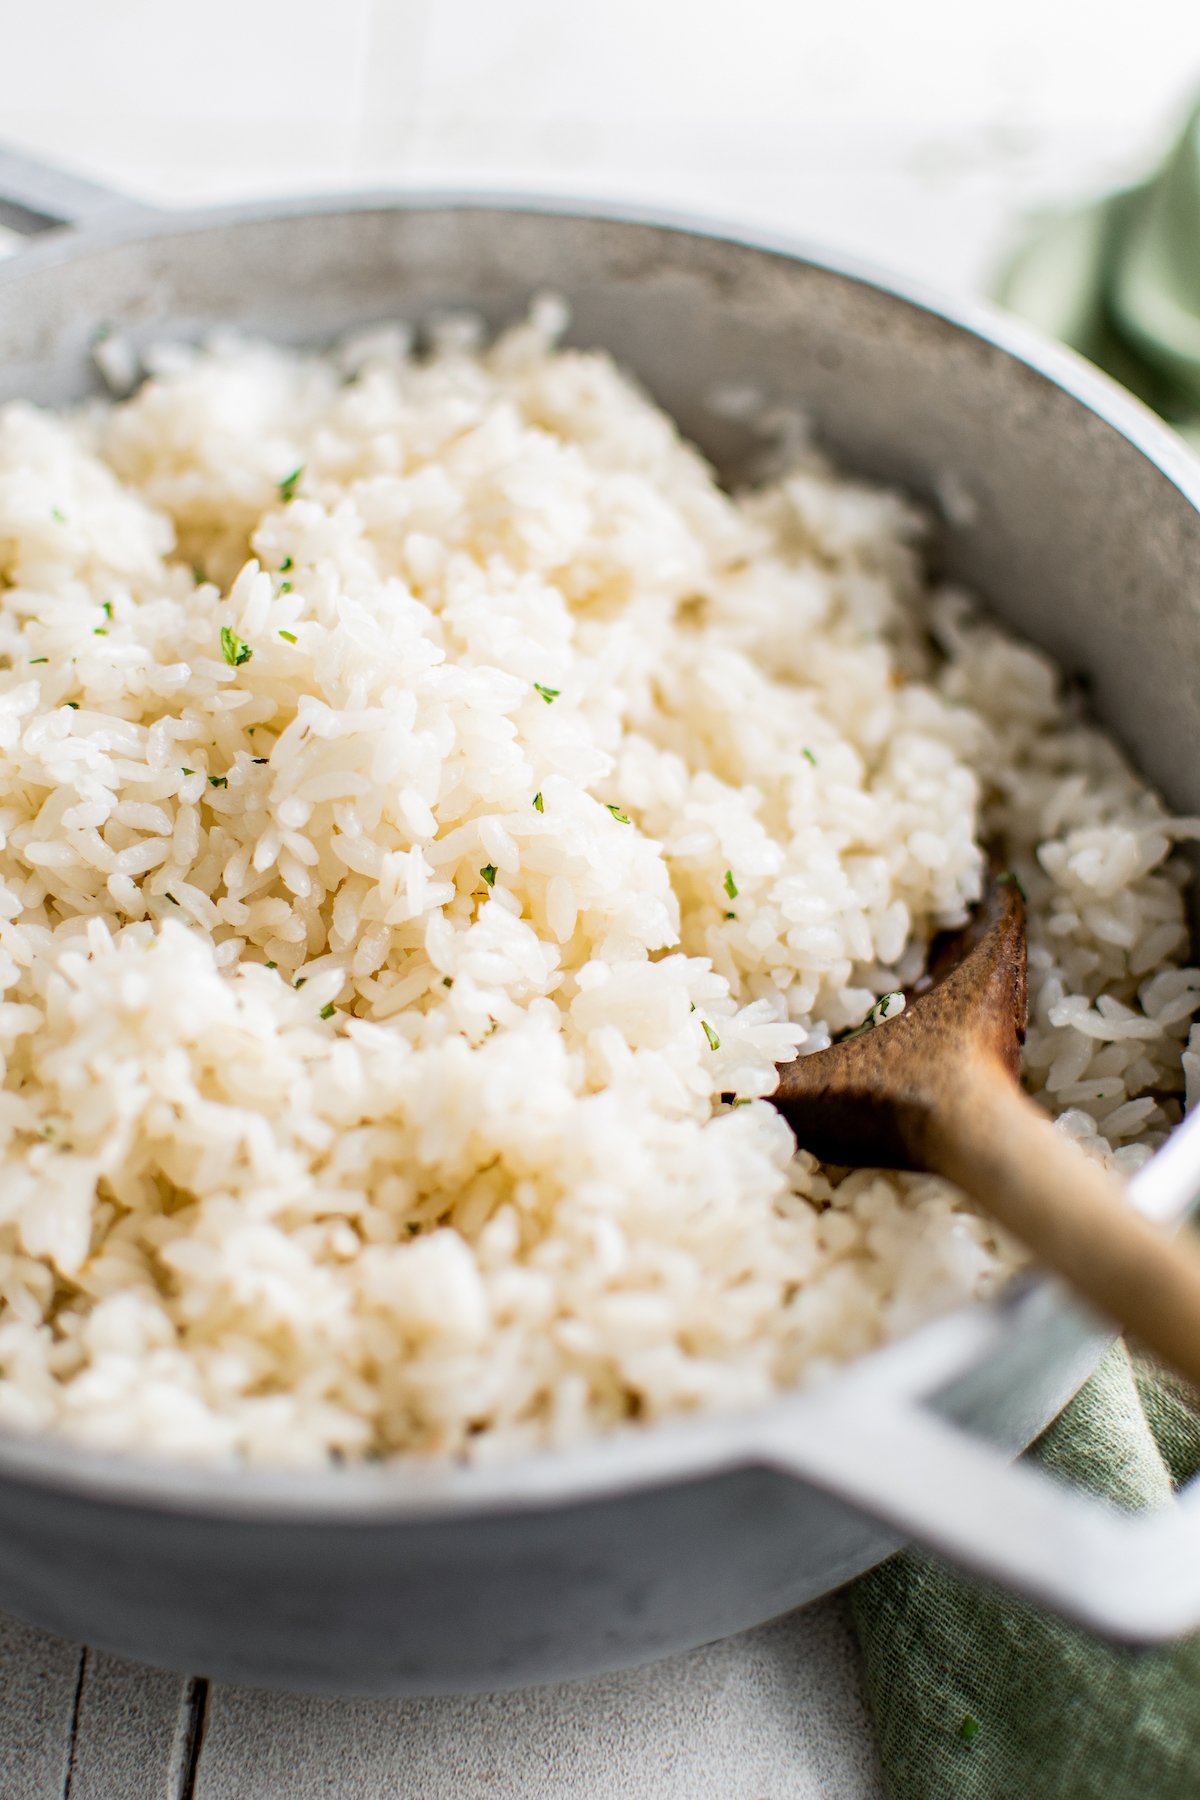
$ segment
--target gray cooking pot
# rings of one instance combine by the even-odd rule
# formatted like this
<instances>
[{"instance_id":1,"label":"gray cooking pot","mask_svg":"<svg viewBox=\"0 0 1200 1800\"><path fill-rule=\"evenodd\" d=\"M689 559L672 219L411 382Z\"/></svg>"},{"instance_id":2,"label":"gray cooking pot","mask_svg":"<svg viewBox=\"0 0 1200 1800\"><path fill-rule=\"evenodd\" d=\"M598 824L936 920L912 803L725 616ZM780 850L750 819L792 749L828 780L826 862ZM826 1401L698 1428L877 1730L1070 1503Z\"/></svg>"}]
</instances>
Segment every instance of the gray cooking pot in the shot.
<instances>
[{"instance_id":1,"label":"gray cooking pot","mask_svg":"<svg viewBox=\"0 0 1200 1800\"><path fill-rule=\"evenodd\" d=\"M347 1692L434 1693L556 1680L653 1659L750 1626L836 1587L911 1536L1111 1634L1149 1642L1200 1623L1200 1513L1189 1499L1149 1519L1127 1520L1010 1461L1078 1388L1108 1335L1047 1280L1030 1280L857 1364L824 1386L749 1414L623 1432L579 1451L538 1455L496 1469L363 1467L292 1476L106 1457L51 1439L0 1436L0 1609L129 1656L235 1681ZM137 344L233 323L288 340L319 340L358 324L469 302L495 326L521 313L535 290L561 291L573 307L573 341L608 347L734 480L752 447L746 430L706 405L715 388L733 383L806 410L846 466L948 504L940 554L946 571L982 592L1003 619L1090 682L1096 712L1177 808L1200 812L1200 468L1171 434L1100 375L981 308L943 305L876 277L733 232L543 201L416 195L288 201L181 216L153 216L79 181L0 156L0 220L45 237L0 267L0 394L61 404L96 386L88 352L98 326L117 327ZM1135 1181L1136 1203L1166 1220L1182 1217L1200 1185L1200 1123L1185 1125Z\"/></svg>"}]
</instances>

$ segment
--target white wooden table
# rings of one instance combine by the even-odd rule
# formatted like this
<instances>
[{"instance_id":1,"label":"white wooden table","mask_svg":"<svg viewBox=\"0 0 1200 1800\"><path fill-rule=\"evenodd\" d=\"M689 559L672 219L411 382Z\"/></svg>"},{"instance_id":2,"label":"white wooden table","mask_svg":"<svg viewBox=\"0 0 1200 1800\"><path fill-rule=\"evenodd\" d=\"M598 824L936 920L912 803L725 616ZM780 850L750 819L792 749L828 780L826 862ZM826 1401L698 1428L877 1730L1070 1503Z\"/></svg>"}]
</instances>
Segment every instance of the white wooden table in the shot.
<instances>
[{"instance_id":1,"label":"white wooden table","mask_svg":"<svg viewBox=\"0 0 1200 1800\"><path fill-rule=\"evenodd\" d=\"M884 1791L862 1698L856 1651L841 1601L830 1600L746 1635L643 1670L538 1691L422 1701L350 1700L252 1692L175 1676L84 1649L0 1617L0 1795L3 1800L362 1800L722 1800L882 1800Z\"/></svg>"},{"instance_id":2,"label":"white wooden table","mask_svg":"<svg viewBox=\"0 0 1200 1800\"><path fill-rule=\"evenodd\" d=\"M1200 76L1200 10L1193 0L1141 0L1136 29L1106 24L1091 0L857 1L822 9L760 0L614 0L586 9L548 0L213 0L196 9L132 0L0 0L5 138L162 203L238 198L259 192L411 183L575 191L700 210L822 241L959 291L984 286L1022 211L1108 185L1156 154ZM131 1667L0 1618L0 1800L429 1800L626 1799L677 1800L866 1800L883 1793L844 1611L834 1600L760 1631L656 1668L565 1689L462 1701L346 1702L244 1693Z\"/></svg>"}]
</instances>

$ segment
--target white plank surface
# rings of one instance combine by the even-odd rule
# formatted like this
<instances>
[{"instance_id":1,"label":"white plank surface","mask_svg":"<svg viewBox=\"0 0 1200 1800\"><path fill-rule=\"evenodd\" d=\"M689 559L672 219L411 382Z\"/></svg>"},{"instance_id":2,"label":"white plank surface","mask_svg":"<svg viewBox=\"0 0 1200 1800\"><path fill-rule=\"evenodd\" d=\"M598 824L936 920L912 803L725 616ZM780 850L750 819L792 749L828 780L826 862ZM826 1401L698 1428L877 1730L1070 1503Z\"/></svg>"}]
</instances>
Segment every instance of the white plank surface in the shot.
<instances>
[{"instance_id":1,"label":"white plank surface","mask_svg":"<svg viewBox=\"0 0 1200 1800\"><path fill-rule=\"evenodd\" d=\"M205 1685L178 1675L130 1663L101 1652L87 1651L82 1674L71 1749L68 1800L183 1800L192 1774L193 1753L206 1697Z\"/></svg>"},{"instance_id":2,"label":"white plank surface","mask_svg":"<svg viewBox=\"0 0 1200 1800\"><path fill-rule=\"evenodd\" d=\"M832 1599L751 1633L656 1666L581 1683L508 1694L425 1700L345 1700L207 1686L94 1652L82 1653L48 1635L0 1618L0 1800L309 1800L620 1800L762 1800L883 1800L884 1790L864 1706L857 1654L842 1602Z\"/></svg>"},{"instance_id":3,"label":"white plank surface","mask_svg":"<svg viewBox=\"0 0 1200 1800\"><path fill-rule=\"evenodd\" d=\"M752 1633L659 1665L576 1684L512 1694L423 1701L341 1701L213 1688L194 1800L307 1800L333 1795L363 1800L642 1800L882 1800L884 1789L864 1710L855 1646L840 1601L828 1601Z\"/></svg>"},{"instance_id":4,"label":"white plank surface","mask_svg":"<svg viewBox=\"0 0 1200 1800\"><path fill-rule=\"evenodd\" d=\"M74 1721L83 1653L81 1648L0 1614L0 1800L62 1800L66 1787Z\"/></svg>"}]
</instances>

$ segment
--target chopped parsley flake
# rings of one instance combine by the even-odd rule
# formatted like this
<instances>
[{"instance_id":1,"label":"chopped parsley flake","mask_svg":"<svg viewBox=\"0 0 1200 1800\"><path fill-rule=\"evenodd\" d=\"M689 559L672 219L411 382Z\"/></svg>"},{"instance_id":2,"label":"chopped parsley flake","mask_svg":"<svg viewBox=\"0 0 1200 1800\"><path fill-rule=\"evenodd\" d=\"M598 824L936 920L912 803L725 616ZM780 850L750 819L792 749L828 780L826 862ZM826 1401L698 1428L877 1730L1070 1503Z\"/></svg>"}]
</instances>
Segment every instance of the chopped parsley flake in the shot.
<instances>
[{"instance_id":1,"label":"chopped parsley flake","mask_svg":"<svg viewBox=\"0 0 1200 1800\"><path fill-rule=\"evenodd\" d=\"M694 1001L689 1003L690 1005L690 1012L695 1013L697 1009Z\"/></svg>"},{"instance_id":2,"label":"chopped parsley flake","mask_svg":"<svg viewBox=\"0 0 1200 1800\"><path fill-rule=\"evenodd\" d=\"M813 751L805 745L802 749L802 755L813 767L817 766L817 758Z\"/></svg>"},{"instance_id":3,"label":"chopped parsley flake","mask_svg":"<svg viewBox=\"0 0 1200 1800\"><path fill-rule=\"evenodd\" d=\"M857 1027L844 1035L846 1039L853 1038L866 1032L894 1017L904 1010L904 996L901 992L896 991L883 994L871 1007L862 1023Z\"/></svg>"},{"instance_id":4,"label":"chopped parsley flake","mask_svg":"<svg viewBox=\"0 0 1200 1800\"><path fill-rule=\"evenodd\" d=\"M220 632L220 641L223 658L230 667L238 667L250 660L253 654L251 647L236 633L227 626L222 626Z\"/></svg>"},{"instance_id":5,"label":"chopped parsley flake","mask_svg":"<svg viewBox=\"0 0 1200 1800\"><path fill-rule=\"evenodd\" d=\"M193 565L191 571L195 586L203 585L207 578L204 569L198 565Z\"/></svg>"},{"instance_id":6,"label":"chopped parsley flake","mask_svg":"<svg viewBox=\"0 0 1200 1800\"><path fill-rule=\"evenodd\" d=\"M185 776L190 776L194 774L194 770L190 768L181 766L181 771Z\"/></svg>"},{"instance_id":7,"label":"chopped parsley flake","mask_svg":"<svg viewBox=\"0 0 1200 1800\"><path fill-rule=\"evenodd\" d=\"M734 899L738 898L739 890L730 869L725 870L723 885L726 892L730 899Z\"/></svg>"},{"instance_id":8,"label":"chopped parsley flake","mask_svg":"<svg viewBox=\"0 0 1200 1800\"><path fill-rule=\"evenodd\" d=\"M735 1108L747 1106L753 1103L752 1097L735 1097L730 1104Z\"/></svg>"},{"instance_id":9,"label":"chopped parsley flake","mask_svg":"<svg viewBox=\"0 0 1200 1800\"><path fill-rule=\"evenodd\" d=\"M166 892L164 897L172 904L178 907L180 904L174 895L169 892Z\"/></svg>"},{"instance_id":10,"label":"chopped parsley flake","mask_svg":"<svg viewBox=\"0 0 1200 1800\"><path fill-rule=\"evenodd\" d=\"M539 683L533 683L536 693L540 694L546 704L552 704L554 700L560 696L561 690L549 687Z\"/></svg>"},{"instance_id":11,"label":"chopped parsley flake","mask_svg":"<svg viewBox=\"0 0 1200 1800\"><path fill-rule=\"evenodd\" d=\"M707 1021L701 1020L703 1030L709 1044L710 1049L715 1052L720 1049L720 1040Z\"/></svg>"},{"instance_id":12,"label":"chopped parsley flake","mask_svg":"<svg viewBox=\"0 0 1200 1800\"><path fill-rule=\"evenodd\" d=\"M535 795L532 803L535 810L540 813L544 813L544 804L542 792L538 791Z\"/></svg>"},{"instance_id":13,"label":"chopped parsley flake","mask_svg":"<svg viewBox=\"0 0 1200 1800\"><path fill-rule=\"evenodd\" d=\"M294 568L294 558L289 554L280 564L280 573L286 573Z\"/></svg>"},{"instance_id":14,"label":"chopped parsley flake","mask_svg":"<svg viewBox=\"0 0 1200 1800\"><path fill-rule=\"evenodd\" d=\"M448 990L454 986L453 978L447 976L442 979L442 986Z\"/></svg>"},{"instance_id":15,"label":"chopped parsley flake","mask_svg":"<svg viewBox=\"0 0 1200 1800\"><path fill-rule=\"evenodd\" d=\"M38 658L30 659L30 666L48 663L49 659L46 657L40 657Z\"/></svg>"},{"instance_id":16,"label":"chopped parsley flake","mask_svg":"<svg viewBox=\"0 0 1200 1800\"><path fill-rule=\"evenodd\" d=\"M209 775L207 779L210 786L217 788L228 788L228 777L224 775L217 776Z\"/></svg>"},{"instance_id":17,"label":"chopped parsley flake","mask_svg":"<svg viewBox=\"0 0 1200 1800\"><path fill-rule=\"evenodd\" d=\"M610 803L605 803L606 807L610 812L616 821L623 824L628 824L631 822L628 816L621 811L617 805Z\"/></svg>"},{"instance_id":18,"label":"chopped parsley flake","mask_svg":"<svg viewBox=\"0 0 1200 1800\"><path fill-rule=\"evenodd\" d=\"M297 990L301 989L306 984L307 978L302 976L296 978L293 983L294 988Z\"/></svg>"},{"instance_id":19,"label":"chopped parsley flake","mask_svg":"<svg viewBox=\"0 0 1200 1800\"><path fill-rule=\"evenodd\" d=\"M334 1015L335 1007L332 1002L321 1008L319 1016L324 1020L328 1020Z\"/></svg>"},{"instance_id":20,"label":"chopped parsley flake","mask_svg":"<svg viewBox=\"0 0 1200 1800\"><path fill-rule=\"evenodd\" d=\"M484 881L488 884L489 887L494 887L496 878L497 871L494 865L489 864L482 867L479 872Z\"/></svg>"},{"instance_id":21,"label":"chopped parsley flake","mask_svg":"<svg viewBox=\"0 0 1200 1800\"><path fill-rule=\"evenodd\" d=\"M268 763L269 759L265 757L259 757L252 759L253 764L261 766Z\"/></svg>"},{"instance_id":22,"label":"chopped parsley flake","mask_svg":"<svg viewBox=\"0 0 1200 1800\"><path fill-rule=\"evenodd\" d=\"M964 1742L969 1743L976 1737L980 1730L979 1721L973 1716L968 1714L963 1717L958 1733Z\"/></svg>"},{"instance_id":23,"label":"chopped parsley flake","mask_svg":"<svg viewBox=\"0 0 1200 1800\"><path fill-rule=\"evenodd\" d=\"M735 920L737 916L735 912L731 911L726 911L723 916L726 921Z\"/></svg>"},{"instance_id":24,"label":"chopped parsley flake","mask_svg":"<svg viewBox=\"0 0 1200 1800\"><path fill-rule=\"evenodd\" d=\"M113 610L111 601L105 600L102 604L102 609L107 619L111 621L113 616Z\"/></svg>"},{"instance_id":25,"label":"chopped parsley flake","mask_svg":"<svg viewBox=\"0 0 1200 1800\"><path fill-rule=\"evenodd\" d=\"M93 633L94 635L107 636L109 632L104 628L94 628Z\"/></svg>"},{"instance_id":26,"label":"chopped parsley flake","mask_svg":"<svg viewBox=\"0 0 1200 1800\"><path fill-rule=\"evenodd\" d=\"M293 583L289 580L285 580L280 583L279 592L281 595L289 593L293 591Z\"/></svg>"},{"instance_id":27,"label":"chopped parsley flake","mask_svg":"<svg viewBox=\"0 0 1200 1800\"><path fill-rule=\"evenodd\" d=\"M281 629L278 634L284 640L292 644L297 643L297 638L295 634L287 630Z\"/></svg>"},{"instance_id":28,"label":"chopped parsley flake","mask_svg":"<svg viewBox=\"0 0 1200 1800\"><path fill-rule=\"evenodd\" d=\"M266 968L273 971L277 969L277 963L273 961L267 961L265 965Z\"/></svg>"},{"instance_id":29,"label":"chopped parsley flake","mask_svg":"<svg viewBox=\"0 0 1200 1800\"><path fill-rule=\"evenodd\" d=\"M79 703L71 701L64 703L72 710L79 710Z\"/></svg>"},{"instance_id":30,"label":"chopped parsley flake","mask_svg":"<svg viewBox=\"0 0 1200 1800\"><path fill-rule=\"evenodd\" d=\"M277 484L280 498L284 503L288 503L294 498L304 472L304 465L300 464Z\"/></svg>"},{"instance_id":31,"label":"chopped parsley flake","mask_svg":"<svg viewBox=\"0 0 1200 1800\"><path fill-rule=\"evenodd\" d=\"M58 507L51 508L51 516L57 523L64 524L67 522L66 514Z\"/></svg>"}]
</instances>

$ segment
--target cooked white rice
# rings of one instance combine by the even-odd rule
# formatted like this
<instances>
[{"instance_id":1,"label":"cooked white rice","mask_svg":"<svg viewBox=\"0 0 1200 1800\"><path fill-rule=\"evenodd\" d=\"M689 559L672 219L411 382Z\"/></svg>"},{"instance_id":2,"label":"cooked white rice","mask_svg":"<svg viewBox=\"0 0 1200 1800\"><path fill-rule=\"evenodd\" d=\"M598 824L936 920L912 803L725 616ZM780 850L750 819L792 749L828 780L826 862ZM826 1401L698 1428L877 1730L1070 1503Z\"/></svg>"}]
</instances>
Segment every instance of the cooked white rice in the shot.
<instances>
[{"instance_id":1,"label":"cooked white rice","mask_svg":"<svg viewBox=\"0 0 1200 1800\"><path fill-rule=\"evenodd\" d=\"M1052 665L923 580L920 518L899 498L851 483L808 457L782 480L736 498L605 356L555 350L552 307L489 349L452 330L421 360L392 332L324 360L243 342L164 354L131 401L62 418L11 404L0 426L0 1421L118 1447L296 1463L397 1452L498 1455L694 1409L751 1405L995 1283L1013 1253L940 1181L865 1171L834 1178L794 1145L763 1096L795 1048L817 1049L918 973L931 931L960 920L981 889L981 836L999 831L1031 897L1029 1080L1070 1130L1133 1168L1178 1115L1183 1045L1197 1000L1169 819L1107 739L1081 722Z\"/></svg>"}]
</instances>

